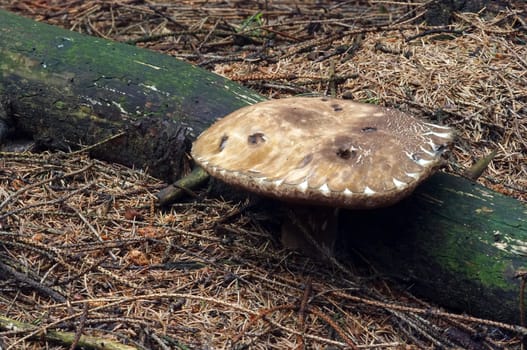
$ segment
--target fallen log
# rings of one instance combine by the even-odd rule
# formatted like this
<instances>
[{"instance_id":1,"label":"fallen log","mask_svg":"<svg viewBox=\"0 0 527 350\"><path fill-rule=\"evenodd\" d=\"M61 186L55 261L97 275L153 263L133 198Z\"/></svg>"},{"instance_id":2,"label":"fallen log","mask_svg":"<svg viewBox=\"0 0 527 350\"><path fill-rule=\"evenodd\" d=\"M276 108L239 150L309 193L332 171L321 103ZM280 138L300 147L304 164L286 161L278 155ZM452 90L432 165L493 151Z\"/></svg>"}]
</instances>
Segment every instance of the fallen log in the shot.
<instances>
[{"instance_id":1,"label":"fallen log","mask_svg":"<svg viewBox=\"0 0 527 350\"><path fill-rule=\"evenodd\" d=\"M83 35L0 11L0 117L6 129L14 130L19 134L30 135L37 144L46 148L68 150L96 144L89 152L94 157L148 170L153 175L168 181L177 180L189 167L187 154L194 134L198 134L217 118L243 106L264 100L262 96L229 80L168 56L120 43Z\"/></svg>"},{"instance_id":2,"label":"fallen log","mask_svg":"<svg viewBox=\"0 0 527 350\"><path fill-rule=\"evenodd\" d=\"M94 157L147 169L152 174L170 182L180 177L191 164L187 154L193 137L218 118L242 106L264 100L260 95L216 75L170 57L127 45L82 35L25 19L0 10L0 95L1 99L0 118L5 127L30 136L40 145L56 149L76 149L88 145L96 145L89 150ZM418 189L415 195L393 207L380 210L348 212L342 218L344 239L355 249L359 250L383 274L398 278L411 284L415 292L444 306L501 321L520 323L520 279L515 277L527 263L525 244L527 240L527 207L517 200L500 195L465 179L440 173Z\"/></svg>"},{"instance_id":3,"label":"fallen log","mask_svg":"<svg viewBox=\"0 0 527 350\"><path fill-rule=\"evenodd\" d=\"M495 192L466 179L439 172L419 187L413 195L397 205L379 210L347 212L343 219L343 237L349 250L357 251L384 275L392 277L406 284L409 290L428 299L457 311L505 322L520 323L520 285L527 266L527 206L513 199Z\"/></svg>"}]
</instances>

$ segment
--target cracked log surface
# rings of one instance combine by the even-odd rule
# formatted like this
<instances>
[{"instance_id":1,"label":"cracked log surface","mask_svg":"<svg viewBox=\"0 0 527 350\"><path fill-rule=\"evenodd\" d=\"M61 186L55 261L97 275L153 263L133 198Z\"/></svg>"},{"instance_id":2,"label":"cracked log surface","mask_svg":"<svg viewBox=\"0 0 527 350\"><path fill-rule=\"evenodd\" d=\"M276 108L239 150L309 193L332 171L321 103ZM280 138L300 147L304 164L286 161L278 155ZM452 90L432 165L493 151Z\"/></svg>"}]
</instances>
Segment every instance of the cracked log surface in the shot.
<instances>
[{"instance_id":1,"label":"cracked log surface","mask_svg":"<svg viewBox=\"0 0 527 350\"><path fill-rule=\"evenodd\" d=\"M65 150L95 144L114 135L125 134L91 150L92 156L136 167L148 168L151 174L167 181L176 180L190 164L187 155L193 133L198 134L216 119L242 106L264 100L260 95L216 75L170 57L128 45L82 35L0 11L0 120L4 128L28 135L42 146ZM360 251L384 275L400 278L410 284L415 292L445 306L476 315L509 322L519 322L519 281L513 274L527 266L527 207L521 202L498 194L464 179L439 173L418 189L414 196L390 208L365 212L347 212L343 219L344 238L355 249Z\"/></svg>"}]
</instances>

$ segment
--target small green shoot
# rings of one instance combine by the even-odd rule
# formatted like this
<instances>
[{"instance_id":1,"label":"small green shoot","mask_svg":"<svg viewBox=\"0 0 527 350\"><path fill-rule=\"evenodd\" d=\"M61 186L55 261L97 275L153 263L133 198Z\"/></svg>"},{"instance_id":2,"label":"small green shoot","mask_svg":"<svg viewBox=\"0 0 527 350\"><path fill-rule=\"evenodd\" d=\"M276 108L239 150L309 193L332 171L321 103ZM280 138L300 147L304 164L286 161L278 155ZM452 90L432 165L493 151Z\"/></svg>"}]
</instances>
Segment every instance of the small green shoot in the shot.
<instances>
[{"instance_id":1,"label":"small green shoot","mask_svg":"<svg viewBox=\"0 0 527 350\"><path fill-rule=\"evenodd\" d=\"M261 32L258 28L262 26L263 24L263 13L261 12L257 12L257 13L251 16L243 21L240 28L238 32L248 32L248 34L255 36L260 36Z\"/></svg>"}]
</instances>

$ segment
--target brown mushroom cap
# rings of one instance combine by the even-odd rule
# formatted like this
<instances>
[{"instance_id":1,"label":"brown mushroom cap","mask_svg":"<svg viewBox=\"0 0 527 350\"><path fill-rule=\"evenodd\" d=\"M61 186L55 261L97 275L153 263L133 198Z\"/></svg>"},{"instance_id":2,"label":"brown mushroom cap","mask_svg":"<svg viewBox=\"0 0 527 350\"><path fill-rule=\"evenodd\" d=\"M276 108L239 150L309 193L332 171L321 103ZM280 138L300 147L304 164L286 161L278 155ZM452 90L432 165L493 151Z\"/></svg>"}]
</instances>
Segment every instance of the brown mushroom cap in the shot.
<instances>
[{"instance_id":1,"label":"brown mushroom cap","mask_svg":"<svg viewBox=\"0 0 527 350\"><path fill-rule=\"evenodd\" d=\"M453 131L448 127L427 123L394 109L339 99L298 97L267 101L240 109L218 121L200 135L193 145L192 156L208 173L228 183L264 195L290 201L353 208L373 208L393 204L412 192L419 183L432 174L441 162L441 153L453 138Z\"/></svg>"}]
</instances>

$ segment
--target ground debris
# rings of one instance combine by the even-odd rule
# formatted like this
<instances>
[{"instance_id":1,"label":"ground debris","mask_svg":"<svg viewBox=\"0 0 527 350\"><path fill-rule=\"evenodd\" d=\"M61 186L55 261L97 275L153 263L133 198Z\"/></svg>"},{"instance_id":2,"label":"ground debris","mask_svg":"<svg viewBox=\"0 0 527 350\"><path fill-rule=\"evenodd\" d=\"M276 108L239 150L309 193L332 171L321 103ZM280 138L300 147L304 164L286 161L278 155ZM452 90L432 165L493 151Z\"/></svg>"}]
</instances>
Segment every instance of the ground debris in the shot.
<instances>
[{"instance_id":1,"label":"ground debris","mask_svg":"<svg viewBox=\"0 0 527 350\"><path fill-rule=\"evenodd\" d=\"M282 249L263 225L265 213L260 213L257 221L251 211L239 210L244 204L205 199L203 194L165 210L153 207L154 194L165 185L142 172L88 158L82 154L45 153L31 154L2 153L0 161L0 274L0 309L4 319L0 319L0 341L9 349L40 349L43 342L56 343L42 336L58 330L69 334L86 335L102 340L109 339L141 349L242 347L286 349L302 345L321 349L327 346L342 348L400 348L409 344L420 346L456 346L456 339L465 342L468 335L477 333L474 326L488 325L482 341L489 346L512 346L516 341L508 336L493 337L490 330L501 329L514 333L518 331L516 327L447 313L414 298L387 281L372 279L364 280L347 265L341 270ZM443 338L444 328L458 329L462 326L462 336ZM25 322L27 326L13 331L10 320Z\"/></svg>"}]
</instances>

